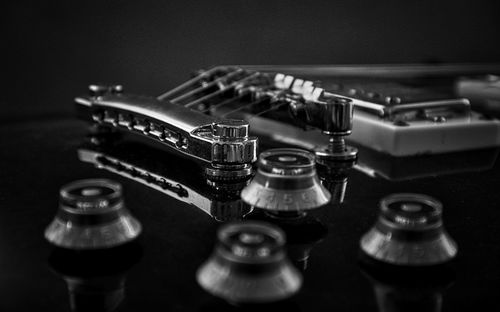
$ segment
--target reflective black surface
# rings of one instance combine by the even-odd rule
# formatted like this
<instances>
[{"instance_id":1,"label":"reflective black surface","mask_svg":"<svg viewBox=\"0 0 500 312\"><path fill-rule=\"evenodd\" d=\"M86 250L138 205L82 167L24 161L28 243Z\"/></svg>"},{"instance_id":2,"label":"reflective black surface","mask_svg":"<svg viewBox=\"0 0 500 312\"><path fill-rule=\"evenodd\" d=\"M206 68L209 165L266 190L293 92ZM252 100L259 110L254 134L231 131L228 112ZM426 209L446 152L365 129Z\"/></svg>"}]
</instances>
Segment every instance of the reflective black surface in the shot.
<instances>
[{"instance_id":1,"label":"reflective black surface","mask_svg":"<svg viewBox=\"0 0 500 312\"><path fill-rule=\"evenodd\" d=\"M310 248L306 266L303 270L304 286L297 296L281 304L293 311L348 310L352 311L379 310L376 292L406 296L392 310L411 307L412 298L420 296L429 301L429 305L422 305L424 310L434 309L436 300L443 300L438 306L444 311L473 310L485 307L495 310L500 306L497 298L500 288L500 191L500 165L496 164L467 171L454 170L442 176L427 173L421 178L412 177L393 181L376 175L372 177L358 170L350 170L343 203L332 203L309 214L308 230L314 234L312 227L319 226L313 238L304 237L302 242ZM34 310L71 311L67 283L48 260L55 249L44 240L43 231L57 212L59 187L74 180L88 178L110 178L122 183L127 207L143 224L143 233L137 242L142 247L142 257L136 263L115 274L126 274L123 291L115 311L136 311L146 309L186 311L238 310L205 292L196 284L195 271L213 250L216 230L221 223L205 212L170 195L128 178L97 168L79 159L77 153L87 132L86 126L72 119L13 124L0 130L0 252L0 310ZM443 203L443 219L446 229L458 244L459 254L454 264L453 282L418 290L425 284L428 274L408 274L406 281L415 281L412 285L393 283L391 278L405 276L399 271L375 269L375 276L359 264L359 239L374 223L379 210L378 203L383 196L399 192L421 193L435 197ZM183 176L182 184L196 190L206 187L197 171L197 165L166 153L164 167L159 169L167 176L170 172ZM289 225L291 241L301 242L301 234L295 225ZM413 159L412 168L433 163L431 158ZM273 220L254 210L246 218ZM465 158L464 166L474 163L475 151ZM478 152L476 156L495 155L496 150ZM381 272L389 281L379 281ZM134 255L123 255L124 260ZM399 159L398 168L404 167ZM364 156L360 150L360 163Z\"/></svg>"}]
</instances>

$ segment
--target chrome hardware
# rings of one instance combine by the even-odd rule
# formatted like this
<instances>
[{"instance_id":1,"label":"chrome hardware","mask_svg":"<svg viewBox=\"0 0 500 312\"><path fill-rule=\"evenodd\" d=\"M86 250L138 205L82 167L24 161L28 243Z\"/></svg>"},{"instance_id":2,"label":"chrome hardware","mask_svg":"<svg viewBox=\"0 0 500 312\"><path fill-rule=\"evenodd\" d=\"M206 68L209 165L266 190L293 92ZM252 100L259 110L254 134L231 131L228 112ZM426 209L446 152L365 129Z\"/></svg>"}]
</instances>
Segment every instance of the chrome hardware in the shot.
<instances>
[{"instance_id":1,"label":"chrome hardware","mask_svg":"<svg viewBox=\"0 0 500 312\"><path fill-rule=\"evenodd\" d=\"M257 137L248 137L248 123L243 121L229 120L222 120L208 116L179 105L163 102L155 98L122 94L122 87L115 87L91 86L91 97L80 97L75 99L81 115L86 118L90 116L94 123L134 132L156 140L182 153L211 164L207 169L207 174L214 179L236 179L248 177L251 173L251 163L257 159Z\"/></svg>"},{"instance_id":2,"label":"chrome hardware","mask_svg":"<svg viewBox=\"0 0 500 312\"><path fill-rule=\"evenodd\" d=\"M498 120L492 119L472 110L467 99L456 98L448 91L433 85L414 85L405 80L390 80L404 74L407 69L409 73L421 72L421 69L393 67L381 68L377 67L349 68L334 66L319 67L222 66L199 72L196 77L153 99L166 107L176 106L188 111L185 115L192 115L193 111L212 116L196 127L203 125L204 131L213 131L204 127L220 119L232 118L247 120L254 134L298 147L313 150L325 145L325 140L314 131L304 131L292 126L293 122L286 114L287 106L300 119L307 121L304 128L314 127L327 132L333 121L346 124L343 118L349 115L349 105L329 105L337 108L321 107L328 102L351 101L355 108L353 132L349 139L354 142L394 156L406 156L427 153L440 153L470 149L475 149L499 145L498 131L500 124ZM143 120L148 114L136 120L138 113L116 115L92 110L94 122L119 128L128 129L159 140L185 153L197 158L206 158L202 151L190 148L193 133L184 130L183 123L192 117L174 115L168 122L174 126L166 126L161 122L159 127L155 127L155 118L148 118L152 125ZM345 145L340 134L332 136L329 143L318 155L321 159L325 154L343 154L347 160L355 160L355 150ZM212 179L233 179L250 174L249 165L239 171L210 165L206 174ZM121 87L114 91L107 86L91 92L100 95L92 97L97 103L112 94L129 103L131 97L120 93ZM322 113L328 113L329 120L324 120ZM382 73L383 77L377 77L377 72ZM462 135L466 128L468 136ZM426 66L425 70L434 71ZM177 124L172 120L181 120Z\"/></svg>"},{"instance_id":3,"label":"chrome hardware","mask_svg":"<svg viewBox=\"0 0 500 312\"><path fill-rule=\"evenodd\" d=\"M213 133L214 137L222 138L226 139L235 138L244 138L248 136L248 132L249 128L248 123L240 120L227 120L223 122L214 123L212 129L213 127Z\"/></svg>"},{"instance_id":4,"label":"chrome hardware","mask_svg":"<svg viewBox=\"0 0 500 312\"><path fill-rule=\"evenodd\" d=\"M147 184L154 185L162 190L174 193L180 198L189 197L189 191L179 183L174 183L161 176L138 167L119 160L115 158L96 152L90 150L80 149L79 151L79 156L82 161L93 163L96 167L108 170L108 171L117 173L124 176L129 177Z\"/></svg>"},{"instance_id":5,"label":"chrome hardware","mask_svg":"<svg viewBox=\"0 0 500 312\"><path fill-rule=\"evenodd\" d=\"M318 163L316 167L317 169L318 175L322 184L331 194L331 203L334 205L338 205L343 204L344 200L348 182L348 178L349 172L354 167L355 163L347 161L325 161L321 163Z\"/></svg>"},{"instance_id":6,"label":"chrome hardware","mask_svg":"<svg viewBox=\"0 0 500 312\"><path fill-rule=\"evenodd\" d=\"M242 90L254 95L245 97L232 92L225 93L226 97L207 102L201 111L217 116L227 116L248 120L254 132L258 135L298 147L312 150L325 144L324 139L314 131L303 131L290 125L292 121L283 112L283 108L289 107L293 110L302 109L314 102L324 102L326 98L336 97L351 100L356 109L353 118L353 132L348 140L394 156L406 156L431 153L432 154L498 146L500 142L498 132L500 125L499 121L472 110L469 101L463 98L457 98L450 88L443 88L443 83L435 84L430 80L422 85L422 79L412 75L417 72L422 73L428 70L439 76L441 66L420 68L416 71L411 67L377 67L307 66L240 66L249 75L257 74L261 79L244 81L240 85ZM217 71L228 70L229 67L217 67ZM332 139L331 146L339 146L338 142ZM302 124L304 129L311 128L307 122ZM307 116L297 116L305 120ZM458 72L458 68L454 68L453 72ZM412 73L407 77L403 78L407 73ZM462 135L465 130L467 136Z\"/></svg>"},{"instance_id":7,"label":"chrome hardware","mask_svg":"<svg viewBox=\"0 0 500 312\"><path fill-rule=\"evenodd\" d=\"M356 158L356 149L345 145L343 136L350 134L352 128L353 106L348 99L330 94L310 81L279 73L272 74L247 70L236 70L222 67L210 70L184 84L183 88L191 87L195 89L184 90L185 94L191 94L211 91L205 86L196 87L200 77L213 79L211 85L222 78L215 74L220 74L225 69L229 72L224 76L226 81L234 81L229 85L204 96L205 100L210 97L214 103L207 103L208 108L204 107L200 110L224 117L228 115L234 115L252 120L261 115L277 109L285 105L289 106L293 114L306 125L318 128L332 137L330 145L319 152L320 156L327 153L335 158L350 159ZM162 95L161 98L173 101L185 100L186 96L177 96L181 89L176 88L175 92ZM248 116L244 114L238 115L245 109L251 109L261 103L266 103L257 114ZM240 101L240 106L228 110L225 105ZM199 102L199 99L192 102L185 102L184 105L190 107ZM228 95L222 99L216 97L222 92ZM242 77L235 78L234 73L242 74ZM249 94L247 101L243 99ZM259 131L266 131L263 129L255 129ZM241 131L246 131L246 127Z\"/></svg>"},{"instance_id":8,"label":"chrome hardware","mask_svg":"<svg viewBox=\"0 0 500 312\"><path fill-rule=\"evenodd\" d=\"M302 277L300 273L287 259L284 248L285 240L283 232L270 224L257 222L226 224L220 228L217 234L218 243L213 254L199 269L196 276L200 286L208 292L229 302L238 304L251 303L264 303L282 300L294 295L300 288L302 284Z\"/></svg>"},{"instance_id":9,"label":"chrome hardware","mask_svg":"<svg viewBox=\"0 0 500 312\"><path fill-rule=\"evenodd\" d=\"M110 93L113 94L119 94L123 93L123 86L121 85L101 85L93 84L95 85L91 85L88 87L90 96L97 97L105 95Z\"/></svg>"},{"instance_id":10,"label":"chrome hardware","mask_svg":"<svg viewBox=\"0 0 500 312\"><path fill-rule=\"evenodd\" d=\"M313 154L304 150L296 149L273 149L263 152L259 155L258 170L255 176L249 185L241 191L241 198L248 204L257 208L265 209L271 212L296 212L300 213L308 210L317 208L328 203L330 199L330 194L321 184L318 178L315 167L315 158Z\"/></svg>"},{"instance_id":11,"label":"chrome hardware","mask_svg":"<svg viewBox=\"0 0 500 312\"><path fill-rule=\"evenodd\" d=\"M61 188L60 193L60 205L57 215L45 231L45 238L51 243L57 246L72 249L103 249L123 244L136 238L140 233L142 228L140 223L130 213L125 207L123 203L121 186L117 183L108 180L96 179L75 181Z\"/></svg>"},{"instance_id":12,"label":"chrome hardware","mask_svg":"<svg viewBox=\"0 0 500 312\"><path fill-rule=\"evenodd\" d=\"M437 116L443 116L449 119L470 119L470 104L469 100L462 98L458 99L442 100L429 101L417 103L400 104L401 100L397 97L388 97L389 105L381 105L367 102L360 100L353 99L356 107L370 113L378 116L386 120L394 121L403 120L407 122L411 121L430 120Z\"/></svg>"},{"instance_id":13,"label":"chrome hardware","mask_svg":"<svg viewBox=\"0 0 500 312\"><path fill-rule=\"evenodd\" d=\"M417 194L403 194L392 194L380 201L380 215L374 227L362 237L360 244L362 250L368 255L380 261L398 265L413 266L423 266L443 263L454 258L457 252L457 245L444 229L441 217L442 213L442 205L436 200L428 196Z\"/></svg>"},{"instance_id":14,"label":"chrome hardware","mask_svg":"<svg viewBox=\"0 0 500 312\"><path fill-rule=\"evenodd\" d=\"M307 125L317 128L326 134L333 134L345 136L351 134L353 123L352 119L353 115L353 108L352 101L342 97L328 96L330 97L322 97L320 101L307 101L301 105L298 106L294 105L291 106L293 114L300 118L304 118L303 122L307 123Z\"/></svg>"},{"instance_id":15,"label":"chrome hardware","mask_svg":"<svg viewBox=\"0 0 500 312\"><path fill-rule=\"evenodd\" d=\"M227 197L229 198L219 198L219 200L212 200L210 210L210 214L217 222L224 222L237 221L241 220L253 210L242 202L239 198Z\"/></svg>"},{"instance_id":16,"label":"chrome hardware","mask_svg":"<svg viewBox=\"0 0 500 312\"><path fill-rule=\"evenodd\" d=\"M325 96L315 101L307 101L301 105L290 105L291 113L298 118L304 118L303 122L310 126L318 128L325 134L330 136L329 143L326 147L317 148L315 152L319 162L323 161L338 160L354 160L357 156L357 149L346 145L344 137L352 133L353 119L353 114L354 108L351 100L345 98L333 96Z\"/></svg>"},{"instance_id":17,"label":"chrome hardware","mask_svg":"<svg viewBox=\"0 0 500 312\"><path fill-rule=\"evenodd\" d=\"M194 206L208 214L216 220L221 222L241 220L246 215L251 212L252 208L244 204L240 197L240 190L249 183L249 179L229 182L223 181L210 181L209 186L203 183L205 176L196 169L197 165L193 162L185 159L179 159L174 155L165 154L162 150L156 149L144 144L122 142L110 146L102 145L98 146L87 144L78 149L78 156L81 161L92 164L98 168L102 169L135 181L178 200ZM177 159L178 166L183 168L194 166L191 170L174 170L168 165ZM200 183L188 183L194 181Z\"/></svg>"},{"instance_id":18,"label":"chrome hardware","mask_svg":"<svg viewBox=\"0 0 500 312\"><path fill-rule=\"evenodd\" d=\"M241 120L234 120L228 119L212 123L212 128L214 143L212 146L212 162L219 165L238 164L247 164L256 161L256 139L248 139L248 123Z\"/></svg>"}]
</instances>

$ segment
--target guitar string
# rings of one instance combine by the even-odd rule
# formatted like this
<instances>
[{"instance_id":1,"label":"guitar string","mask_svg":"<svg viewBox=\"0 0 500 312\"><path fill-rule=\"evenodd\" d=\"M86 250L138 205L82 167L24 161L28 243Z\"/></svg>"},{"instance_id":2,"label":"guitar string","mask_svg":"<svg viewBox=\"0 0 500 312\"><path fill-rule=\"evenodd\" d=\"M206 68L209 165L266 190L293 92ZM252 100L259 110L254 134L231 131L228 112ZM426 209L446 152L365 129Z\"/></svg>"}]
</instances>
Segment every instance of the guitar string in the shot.
<instances>
[{"instance_id":1,"label":"guitar string","mask_svg":"<svg viewBox=\"0 0 500 312\"><path fill-rule=\"evenodd\" d=\"M251 79L258 77L259 73L254 73L240 80L235 81L225 88L221 89L209 94L199 98L194 101L188 103L183 105L184 107L188 107L188 108L200 103L200 102L205 101L216 96L217 96L234 88L240 84Z\"/></svg>"},{"instance_id":2,"label":"guitar string","mask_svg":"<svg viewBox=\"0 0 500 312\"><path fill-rule=\"evenodd\" d=\"M215 110L221 108L221 107L235 102L241 100L245 97L249 95L247 94L242 94L235 97L233 97L225 100L221 102L216 104L208 105L206 109L200 110L201 113L207 113L212 110Z\"/></svg>"},{"instance_id":3,"label":"guitar string","mask_svg":"<svg viewBox=\"0 0 500 312\"><path fill-rule=\"evenodd\" d=\"M185 89L193 85L197 82L205 78L215 74L221 68L214 68L202 73L195 77L168 91L162 94L157 97L158 100L164 100Z\"/></svg>"},{"instance_id":4,"label":"guitar string","mask_svg":"<svg viewBox=\"0 0 500 312\"><path fill-rule=\"evenodd\" d=\"M162 94L157 97L158 100L164 100L173 95L194 84L205 77L208 73L212 74L211 72L216 70L214 69L199 75L191 79L190 79L176 87Z\"/></svg>"},{"instance_id":5,"label":"guitar string","mask_svg":"<svg viewBox=\"0 0 500 312\"><path fill-rule=\"evenodd\" d=\"M219 77L208 83L197 88L191 90L177 97L170 100L173 103L177 103L183 100L184 99L206 90L212 87L217 85L217 84L233 77L243 72L244 71L240 69L221 77Z\"/></svg>"},{"instance_id":6,"label":"guitar string","mask_svg":"<svg viewBox=\"0 0 500 312\"><path fill-rule=\"evenodd\" d=\"M214 86L220 82L231 78L245 71L238 67L237 69L215 79L209 83L178 96L170 101L176 103L188 97L196 94ZM259 77L260 73L256 72L232 83L228 86L206 95L185 104L182 106L191 107L202 102L228 91L240 84L253 78ZM193 85L204 78L214 74L215 69L204 73L157 97L159 100L164 100L188 87ZM210 105L205 109L199 111L202 113L206 113L211 110L217 110L224 106L238 101L247 96L247 94L243 94L236 97L230 98L214 105ZM246 104L223 114L218 116L221 118L231 115L237 112L263 102L266 98ZM252 115L247 121L266 113L278 109L288 102L283 102L273 106L258 113Z\"/></svg>"},{"instance_id":7,"label":"guitar string","mask_svg":"<svg viewBox=\"0 0 500 312\"><path fill-rule=\"evenodd\" d=\"M246 108L250 107L254 105L259 104L269 99L266 98L264 99L260 99L256 101L254 101L248 104L246 104L230 111L222 114L223 115L219 115L220 118L224 118L229 115L231 115Z\"/></svg>"},{"instance_id":8,"label":"guitar string","mask_svg":"<svg viewBox=\"0 0 500 312\"><path fill-rule=\"evenodd\" d=\"M275 105L274 105L268 109L265 110L258 113L254 114L249 119L245 120L248 121L248 122L254 118L262 115L266 113L270 112L279 108L286 104L290 104L286 101L282 101L282 102Z\"/></svg>"}]
</instances>

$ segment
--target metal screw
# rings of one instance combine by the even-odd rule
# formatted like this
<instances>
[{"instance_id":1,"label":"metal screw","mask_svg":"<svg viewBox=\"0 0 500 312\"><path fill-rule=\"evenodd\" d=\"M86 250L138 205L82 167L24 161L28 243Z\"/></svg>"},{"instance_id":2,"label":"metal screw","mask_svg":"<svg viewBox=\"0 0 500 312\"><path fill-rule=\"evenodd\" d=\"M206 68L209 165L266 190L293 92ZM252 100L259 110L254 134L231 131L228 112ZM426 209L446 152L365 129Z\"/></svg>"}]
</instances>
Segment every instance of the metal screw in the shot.
<instances>
[{"instance_id":1,"label":"metal screw","mask_svg":"<svg viewBox=\"0 0 500 312\"><path fill-rule=\"evenodd\" d=\"M105 95L110 93L113 94L122 94L123 92L123 86L121 85L105 85L93 84L88 86L90 96L95 97L97 97Z\"/></svg>"},{"instance_id":2,"label":"metal screw","mask_svg":"<svg viewBox=\"0 0 500 312\"><path fill-rule=\"evenodd\" d=\"M324 133L330 136L328 145L324 148L316 151L316 155L319 159L330 160L347 160L356 159L357 155L357 149L346 145L344 137L351 133L353 124L353 103L349 100L341 98L328 98L321 114L322 116L326 115L329 116L327 123L323 125L322 129Z\"/></svg>"},{"instance_id":3,"label":"metal screw","mask_svg":"<svg viewBox=\"0 0 500 312\"><path fill-rule=\"evenodd\" d=\"M329 142L328 149L333 152L344 152L345 150L345 141L343 137L341 136L331 136L329 140Z\"/></svg>"}]
</instances>

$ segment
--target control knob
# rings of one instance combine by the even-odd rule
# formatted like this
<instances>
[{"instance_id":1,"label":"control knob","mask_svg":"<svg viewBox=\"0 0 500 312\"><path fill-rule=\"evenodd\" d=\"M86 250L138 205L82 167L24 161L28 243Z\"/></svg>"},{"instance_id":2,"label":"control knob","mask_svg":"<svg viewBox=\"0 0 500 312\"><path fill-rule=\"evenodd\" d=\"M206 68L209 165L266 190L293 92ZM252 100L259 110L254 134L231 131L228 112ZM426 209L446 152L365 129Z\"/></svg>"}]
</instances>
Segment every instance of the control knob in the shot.
<instances>
[{"instance_id":1,"label":"control knob","mask_svg":"<svg viewBox=\"0 0 500 312\"><path fill-rule=\"evenodd\" d=\"M70 249L102 249L121 245L135 239L140 233L142 228L140 223L130 213L125 207L123 202L121 185L115 182L103 179L89 179L76 181L62 187L60 191L60 204L56 217L45 230L45 238L54 245Z\"/></svg>"},{"instance_id":2,"label":"control knob","mask_svg":"<svg viewBox=\"0 0 500 312\"><path fill-rule=\"evenodd\" d=\"M382 199L380 203L380 214L373 228L362 237L360 244L362 250L369 256L385 263L407 266L421 266L441 264L450 260L456 256L457 246L453 239L445 232L442 220L442 204L435 199L426 195L405 193L391 195Z\"/></svg>"},{"instance_id":3,"label":"control knob","mask_svg":"<svg viewBox=\"0 0 500 312\"><path fill-rule=\"evenodd\" d=\"M233 304L245 304L268 303L283 300L293 295L300 289L302 282L302 277L300 273L291 263L286 256L284 248L285 236L279 228L263 222L247 222L243 223L229 223L220 228L217 235L218 243L212 255L199 269L197 273L197 281L204 290Z\"/></svg>"},{"instance_id":4,"label":"control knob","mask_svg":"<svg viewBox=\"0 0 500 312\"><path fill-rule=\"evenodd\" d=\"M242 190L241 197L246 203L254 207L263 209L273 212L302 212L322 206L328 203L331 197L327 189L321 185L315 167L315 158L313 154L305 150L289 148L273 149L261 153L259 157L257 173L249 185Z\"/></svg>"}]
</instances>

